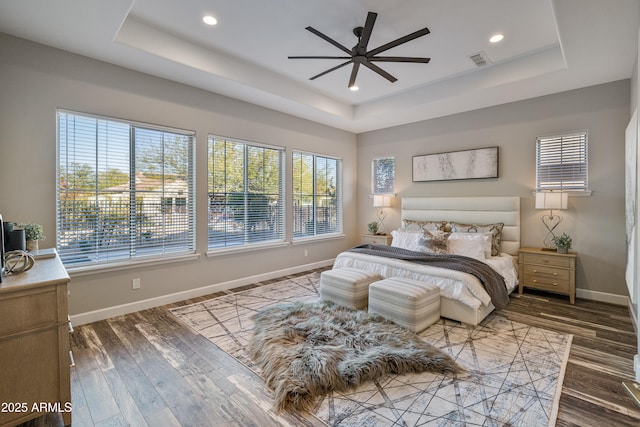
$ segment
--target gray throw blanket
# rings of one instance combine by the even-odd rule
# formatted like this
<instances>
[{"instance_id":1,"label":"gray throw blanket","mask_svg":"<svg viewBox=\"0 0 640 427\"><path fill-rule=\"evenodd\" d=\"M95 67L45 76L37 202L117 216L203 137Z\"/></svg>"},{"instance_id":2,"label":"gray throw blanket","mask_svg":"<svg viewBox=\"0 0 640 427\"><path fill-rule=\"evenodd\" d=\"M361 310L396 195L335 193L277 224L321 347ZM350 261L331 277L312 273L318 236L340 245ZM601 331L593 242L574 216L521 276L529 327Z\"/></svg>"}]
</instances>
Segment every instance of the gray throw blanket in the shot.
<instances>
[{"instance_id":1,"label":"gray throw blanket","mask_svg":"<svg viewBox=\"0 0 640 427\"><path fill-rule=\"evenodd\" d=\"M350 251L365 254L404 260L430 266L455 270L471 274L479 280L489 295L493 304L496 309L503 309L509 302L509 298L503 277L490 266L479 260L472 258L463 256L446 254L432 254L412 251L391 246L381 245L363 244L350 249Z\"/></svg>"}]
</instances>

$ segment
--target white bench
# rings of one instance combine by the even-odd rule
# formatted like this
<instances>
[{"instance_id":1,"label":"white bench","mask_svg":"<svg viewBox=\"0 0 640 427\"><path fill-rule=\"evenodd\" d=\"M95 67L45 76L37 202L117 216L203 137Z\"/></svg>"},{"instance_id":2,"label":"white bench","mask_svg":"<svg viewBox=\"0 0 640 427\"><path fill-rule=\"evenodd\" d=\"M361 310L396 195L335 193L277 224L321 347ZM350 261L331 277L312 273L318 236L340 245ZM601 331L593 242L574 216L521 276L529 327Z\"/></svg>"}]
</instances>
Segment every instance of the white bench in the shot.
<instances>
[{"instance_id":1,"label":"white bench","mask_svg":"<svg viewBox=\"0 0 640 427\"><path fill-rule=\"evenodd\" d=\"M373 314L377 314L417 333L438 321L440 317L440 290L436 285L400 277L393 277L372 283L369 287L368 311Z\"/></svg>"},{"instance_id":2,"label":"white bench","mask_svg":"<svg viewBox=\"0 0 640 427\"><path fill-rule=\"evenodd\" d=\"M349 267L345 268L324 271L321 273L320 286L320 295L323 300L330 301L343 306L359 309L367 307L368 301L369 284L378 281L383 278L376 273L373 273Z\"/></svg>"}]
</instances>

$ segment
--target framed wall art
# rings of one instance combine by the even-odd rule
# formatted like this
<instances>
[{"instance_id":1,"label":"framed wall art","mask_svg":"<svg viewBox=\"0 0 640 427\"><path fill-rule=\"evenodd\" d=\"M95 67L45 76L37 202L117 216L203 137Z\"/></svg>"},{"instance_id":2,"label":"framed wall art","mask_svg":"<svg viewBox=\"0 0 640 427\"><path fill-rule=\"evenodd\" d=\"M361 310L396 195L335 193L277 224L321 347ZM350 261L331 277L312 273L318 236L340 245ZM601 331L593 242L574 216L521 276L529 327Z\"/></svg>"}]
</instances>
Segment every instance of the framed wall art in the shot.
<instances>
[{"instance_id":1,"label":"framed wall art","mask_svg":"<svg viewBox=\"0 0 640 427\"><path fill-rule=\"evenodd\" d=\"M494 178L498 178L498 147L490 147L486 148L431 154L413 156L413 165L412 170L413 182L477 179Z\"/></svg>"}]
</instances>

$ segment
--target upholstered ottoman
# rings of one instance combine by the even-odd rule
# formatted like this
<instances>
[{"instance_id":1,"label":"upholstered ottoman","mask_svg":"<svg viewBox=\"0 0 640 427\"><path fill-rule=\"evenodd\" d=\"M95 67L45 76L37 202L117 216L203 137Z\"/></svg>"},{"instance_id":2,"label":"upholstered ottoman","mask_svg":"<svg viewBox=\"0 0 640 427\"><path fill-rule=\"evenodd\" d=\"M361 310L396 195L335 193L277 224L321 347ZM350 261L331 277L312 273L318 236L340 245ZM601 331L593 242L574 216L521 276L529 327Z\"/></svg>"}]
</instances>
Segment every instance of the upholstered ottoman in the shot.
<instances>
[{"instance_id":1,"label":"upholstered ottoman","mask_svg":"<svg viewBox=\"0 0 640 427\"><path fill-rule=\"evenodd\" d=\"M377 274L349 267L345 268L324 271L321 273L320 286L320 295L322 299L333 302L337 304L357 309L366 307L368 302L368 289L370 284L383 278Z\"/></svg>"},{"instance_id":2,"label":"upholstered ottoman","mask_svg":"<svg viewBox=\"0 0 640 427\"><path fill-rule=\"evenodd\" d=\"M375 313L417 333L425 329L440 319L440 289L435 285L400 277L393 277L372 283L369 287L369 296L368 309L369 313Z\"/></svg>"}]
</instances>

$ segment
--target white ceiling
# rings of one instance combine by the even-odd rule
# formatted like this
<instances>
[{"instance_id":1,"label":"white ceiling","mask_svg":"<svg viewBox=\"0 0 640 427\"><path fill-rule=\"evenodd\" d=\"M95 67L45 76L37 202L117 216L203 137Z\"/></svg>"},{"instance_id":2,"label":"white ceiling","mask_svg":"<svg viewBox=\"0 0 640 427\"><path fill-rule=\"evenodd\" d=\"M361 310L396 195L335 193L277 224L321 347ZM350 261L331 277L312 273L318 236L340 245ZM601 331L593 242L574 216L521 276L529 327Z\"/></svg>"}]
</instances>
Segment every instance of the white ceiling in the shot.
<instances>
[{"instance_id":1,"label":"white ceiling","mask_svg":"<svg viewBox=\"0 0 640 427\"><path fill-rule=\"evenodd\" d=\"M0 0L0 31L23 38L190 85L353 132L362 132L631 77L636 55L640 9L637 0L237 0ZM357 43L352 28L363 25L369 11L379 13L368 45L369 50L427 26L432 33L387 51L384 55L430 57L430 64L394 63L375 63L399 79L394 84L361 66L357 80L360 91L352 92L347 89L351 66L346 66L310 82L309 78L344 61L336 60L290 60L287 56L304 55L344 56L343 52L305 29L309 25L349 48ZM467 56L483 51L492 63L479 69ZM214 14L220 23L212 28L201 21L204 14ZM503 41L492 46L488 37L498 32L506 35Z\"/></svg>"}]
</instances>

